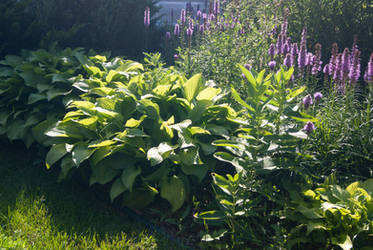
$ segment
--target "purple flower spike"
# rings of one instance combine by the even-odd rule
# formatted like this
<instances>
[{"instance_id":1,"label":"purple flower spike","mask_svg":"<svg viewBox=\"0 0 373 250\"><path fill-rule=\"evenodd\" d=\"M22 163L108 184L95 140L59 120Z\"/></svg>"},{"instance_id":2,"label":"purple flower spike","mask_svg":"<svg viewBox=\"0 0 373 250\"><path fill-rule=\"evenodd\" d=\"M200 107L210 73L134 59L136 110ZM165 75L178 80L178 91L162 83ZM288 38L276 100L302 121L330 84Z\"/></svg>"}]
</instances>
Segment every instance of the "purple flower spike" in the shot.
<instances>
[{"instance_id":1,"label":"purple flower spike","mask_svg":"<svg viewBox=\"0 0 373 250\"><path fill-rule=\"evenodd\" d=\"M356 46L354 52L354 53L351 58L351 63L349 71L349 75L350 83L353 84L357 83L357 82L360 77L361 72L360 71L360 53L361 53L356 47L358 46Z\"/></svg>"},{"instance_id":2,"label":"purple flower spike","mask_svg":"<svg viewBox=\"0 0 373 250\"><path fill-rule=\"evenodd\" d=\"M298 67L301 69L305 67L306 66L307 58L307 52L306 47L305 45L301 45L298 58Z\"/></svg>"},{"instance_id":3,"label":"purple flower spike","mask_svg":"<svg viewBox=\"0 0 373 250\"><path fill-rule=\"evenodd\" d=\"M205 29L204 26L205 25L200 25L199 28L200 33L203 34Z\"/></svg>"},{"instance_id":4,"label":"purple flower spike","mask_svg":"<svg viewBox=\"0 0 373 250\"><path fill-rule=\"evenodd\" d=\"M194 29L193 19L191 18L189 18L189 27L191 30L195 30Z\"/></svg>"},{"instance_id":5,"label":"purple flower spike","mask_svg":"<svg viewBox=\"0 0 373 250\"><path fill-rule=\"evenodd\" d=\"M145 27L149 27L150 25L150 8L148 6L145 8L144 15L144 23Z\"/></svg>"},{"instance_id":6,"label":"purple flower spike","mask_svg":"<svg viewBox=\"0 0 373 250\"><path fill-rule=\"evenodd\" d=\"M174 34L175 36L179 36L180 34L180 28L179 24L175 24L174 30Z\"/></svg>"},{"instance_id":7,"label":"purple flower spike","mask_svg":"<svg viewBox=\"0 0 373 250\"><path fill-rule=\"evenodd\" d=\"M308 135L312 133L315 129L315 125L310 121L308 122L307 122L303 129Z\"/></svg>"},{"instance_id":8,"label":"purple flower spike","mask_svg":"<svg viewBox=\"0 0 373 250\"><path fill-rule=\"evenodd\" d=\"M276 61L273 61L273 60L269 62L268 65L271 70L275 70L274 69L276 65Z\"/></svg>"},{"instance_id":9,"label":"purple flower spike","mask_svg":"<svg viewBox=\"0 0 373 250\"><path fill-rule=\"evenodd\" d=\"M250 71L252 67L250 64L244 64L244 66L246 69Z\"/></svg>"},{"instance_id":10,"label":"purple flower spike","mask_svg":"<svg viewBox=\"0 0 373 250\"><path fill-rule=\"evenodd\" d=\"M200 20L202 16L202 12L199 10L198 10L196 15L198 22Z\"/></svg>"},{"instance_id":11,"label":"purple flower spike","mask_svg":"<svg viewBox=\"0 0 373 250\"><path fill-rule=\"evenodd\" d=\"M303 98L303 102L302 102L304 106L306 109L311 105L313 104L313 101L311 95L308 95Z\"/></svg>"},{"instance_id":12,"label":"purple flower spike","mask_svg":"<svg viewBox=\"0 0 373 250\"><path fill-rule=\"evenodd\" d=\"M328 65L327 63L324 67L323 72L325 75L329 75L330 71L329 63Z\"/></svg>"},{"instance_id":13,"label":"purple flower spike","mask_svg":"<svg viewBox=\"0 0 373 250\"><path fill-rule=\"evenodd\" d=\"M314 98L317 102L321 100L323 96L321 92L317 92L315 93L314 94Z\"/></svg>"},{"instance_id":14,"label":"purple flower spike","mask_svg":"<svg viewBox=\"0 0 373 250\"><path fill-rule=\"evenodd\" d=\"M342 56L342 67L341 69L344 74L348 74L349 73L350 63L349 49L347 48L345 48Z\"/></svg>"},{"instance_id":15,"label":"purple flower spike","mask_svg":"<svg viewBox=\"0 0 373 250\"><path fill-rule=\"evenodd\" d=\"M193 30L190 28L189 27L186 31L186 33L188 37L192 37L193 33Z\"/></svg>"},{"instance_id":16,"label":"purple flower spike","mask_svg":"<svg viewBox=\"0 0 373 250\"><path fill-rule=\"evenodd\" d=\"M171 33L170 32L166 32L165 37L166 41L168 41L171 37Z\"/></svg>"},{"instance_id":17,"label":"purple flower spike","mask_svg":"<svg viewBox=\"0 0 373 250\"><path fill-rule=\"evenodd\" d=\"M283 63L287 68L290 68L292 65L291 54L287 53Z\"/></svg>"},{"instance_id":18,"label":"purple flower spike","mask_svg":"<svg viewBox=\"0 0 373 250\"><path fill-rule=\"evenodd\" d=\"M364 74L364 80L366 83L373 84L373 52L370 56L370 59L366 68L366 70Z\"/></svg>"},{"instance_id":19,"label":"purple flower spike","mask_svg":"<svg viewBox=\"0 0 373 250\"><path fill-rule=\"evenodd\" d=\"M182 9L181 11L180 18L182 25L184 25L186 21L186 13L185 9Z\"/></svg>"},{"instance_id":20,"label":"purple flower spike","mask_svg":"<svg viewBox=\"0 0 373 250\"><path fill-rule=\"evenodd\" d=\"M272 60L275 54L275 48L274 44L271 44L268 50L268 53L271 58Z\"/></svg>"}]
</instances>

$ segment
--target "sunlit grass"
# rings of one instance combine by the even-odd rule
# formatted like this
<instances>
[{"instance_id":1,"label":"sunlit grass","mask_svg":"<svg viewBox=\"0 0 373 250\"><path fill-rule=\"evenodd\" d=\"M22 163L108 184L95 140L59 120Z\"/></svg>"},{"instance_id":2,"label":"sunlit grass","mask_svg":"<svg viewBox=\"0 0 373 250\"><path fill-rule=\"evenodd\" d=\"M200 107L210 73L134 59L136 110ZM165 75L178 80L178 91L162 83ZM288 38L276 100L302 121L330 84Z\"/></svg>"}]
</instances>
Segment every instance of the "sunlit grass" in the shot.
<instances>
[{"instance_id":1,"label":"sunlit grass","mask_svg":"<svg viewBox=\"0 0 373 250\"><path fill-rule=\"evenodd\" d=\"M36 161L32 152L28 152L15 146L10 147L2 142L0 152L0 249L127 249L176 249L177 247L171 245L162 237L150 232L126 215L101 202L87 189L73 182L56 184L56 174L49 172L42 168L42 163Z\"/></svg>"}]
</instances>

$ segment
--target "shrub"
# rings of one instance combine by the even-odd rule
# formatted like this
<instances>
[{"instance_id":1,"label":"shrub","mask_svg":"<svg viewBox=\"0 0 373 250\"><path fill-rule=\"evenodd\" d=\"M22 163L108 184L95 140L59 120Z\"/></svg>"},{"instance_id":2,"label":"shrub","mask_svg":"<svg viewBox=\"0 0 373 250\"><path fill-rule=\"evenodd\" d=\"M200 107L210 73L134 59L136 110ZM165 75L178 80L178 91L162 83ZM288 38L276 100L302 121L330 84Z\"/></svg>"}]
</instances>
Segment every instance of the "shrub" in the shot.
<instances>
[{"instance_id":1,"label":"shrub","mask_svg":"<svg viewBox=\"0 0 373 250\"><path fill-rule=\"evenodd\" d=\"M29 146L37 139L40 143L46 143L43 131L51 124L63 116L65 109L64 104L78 96L79 91L72 88L72 83L70 78L83 72L83 64L89 64L89 60L82 49L66 49L60 52L40 50L36 51L23 51L21 56L8 55L0 63L0 134L4 134L11 140L23 140L26 145Z\"/></svg>"},{"instance_id":2,"label":"shrub","mask_svg":"<svg viewBox=\"0 0 373 250\"><path fill-rule=\"evenodd\" d=\"M351 249L367 249L372 245L373 241L372 234L373 230L372 215L373 211L372 188L372 178L362 182L354 182L344 189L334 183L326 183L315 189L305 191L302 196L294 196L292 200L293 205L285 211L286 218L297 223L291 230L287 244L289 249L316 248L329 248L334 246L338 246L344 250Z\"/></svg>"},{"instance_id":3,"label":"shrub","mask_svg":"<svg viewBox=\"0 0 373 250\"><path fill-rule=\"evenodd\" d=\"M46 135L57 140L47 155L46 162L48 167L61 159L61 178L66 177L71 170L84 165L89 166L90 184L110 184L110 196L112 200L120 196L125 205L134 208L146 207L158 194L170 203L172 213L181 208L183 204L200 191L204 179L209 171L216 171L213 155L217 147L210 144L213 140L226 137L238 125L234 120L236 113L227 103L217 104L223 95L222 90L212 84L203 84L201 75L196 75L187 80L173 68L163 68L159 61L159 54L146 59L145 72L142 64L125 61L119 58L108 61L104 58L94 66L86 67L88 78L78 77L73 85L85 92L79 100L68 103L69 112Z\"/></svg>"}]
</instances>

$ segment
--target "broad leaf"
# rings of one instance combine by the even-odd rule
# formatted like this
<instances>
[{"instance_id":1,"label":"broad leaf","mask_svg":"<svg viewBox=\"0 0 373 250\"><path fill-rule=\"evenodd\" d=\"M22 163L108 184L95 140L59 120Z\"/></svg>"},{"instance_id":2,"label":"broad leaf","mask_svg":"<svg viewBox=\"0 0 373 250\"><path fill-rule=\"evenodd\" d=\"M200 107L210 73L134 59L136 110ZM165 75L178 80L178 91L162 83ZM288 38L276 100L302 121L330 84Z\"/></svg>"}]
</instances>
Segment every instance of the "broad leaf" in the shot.
<instances>
[{"instance_id":1,"label":"broad leaf","mask_svg":"<svg viewBox=\"0 0 373 250\"><path fill-rule=\"evenodd\" d=\"M202 81L202 75L200 74L196 74L186 82L184 84L184 90L185 98L190 102L197 94L201 85Z\"/></svg>"},{"instance_id":2,"label":"broad leaf","mask_svg":"<svg viewBox=\"0 0 373 250\"><path fill-rule=\"evenodd\" d=\"M174 212L180 208L183 204L185 200L186 196L186 192L184 184L182 180L178 177L174 175L168 179L164 179L161 183L161 194L160 192L161 197L169 201L172 207L172 212Z\"/></svg>"},{"instance_id":3,"label":"broad leaf","mask_svg":"<svg viewBox=\"0 0 373 250\"><path fill-rule=\"evenodd\" d=\"M48 153L46 157L46 167L49 169L53 164L59 160L65 155L67 154L65 144L56 144L52 146Z\"/></svg>"}]
</instances>

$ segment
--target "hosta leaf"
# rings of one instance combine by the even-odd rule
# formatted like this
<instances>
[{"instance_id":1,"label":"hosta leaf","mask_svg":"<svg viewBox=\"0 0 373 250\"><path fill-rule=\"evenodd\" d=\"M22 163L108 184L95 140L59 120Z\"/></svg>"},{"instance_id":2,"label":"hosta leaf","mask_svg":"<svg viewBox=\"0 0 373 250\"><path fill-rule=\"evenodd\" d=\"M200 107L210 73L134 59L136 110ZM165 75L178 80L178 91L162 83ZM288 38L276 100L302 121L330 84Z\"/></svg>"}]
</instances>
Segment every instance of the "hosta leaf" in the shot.
<instances>
[{"instance_id":1,"label":"hosta leaf","mask_svg":"<svg viewBox=\"0 0 373 250\"><path fill-rule=\"evenodd\" d=\"M99 88L94 88L89 91L90 94L94 94L105 97L106 96L107 96L113 93L115 91L111 88L105 87L97 87Z\"/></svg>"},{"instance_id":2,"label":"hosta leaf","mask_svg":"<svg viewBox=\"0 0 373 250\"><path fill-rule=\"evenodd\" d=\"M137 62L132 61L129 60L124 64L115 69L118 71L123 71L127 72L131 71L135 71L139 70L143 71L144 69L143 65Z\"/></svg>"},{"instance_id":3,"label":"hosta leaf","mask_svg":"<svg viewBox=\"0 0 373 250\"><path fill-rule=\"evenodd\" d=\"M194 147L190 147L190 148L183 149L180 153L179 151L179 160L185 165L199 165L203 164L202 160L200 158L199 153L199 149Z\"/></svg>"},{"instance_id":4,"label":"hosta leaf","mask_svg":"<svg viewBox=\"0 0 373 250\"><path fill-rule=\"evenodd\" d=\"M182 180L178 177L174 175L175 176L173 176L169 178L165 178L161 183L161 190L160 194L162 198L166 199L171 204L172 208L172 212L174 212L180 208L183 204L185 200L186 196L186 192L184 184Z\"/></svg>"},{"instance_id":5,"label":"hosta leaf","mask_svg":"<svg viewBox=\"0 0 373 250\"><path fill-rule=\"evenodd\" d=\"M157 190L147 185L147 186L134 189L132 192L126 192L123 198L123 205L133 209L139 209L143 208L147 206L154 200L154 196L158 193Z\"/></svg>"},{"instance_id":6,"label":"hosta leaf","mask_svg":"<svg viewBox=\"0 0 373 250\"><path fill-rule=\"evenodd\" d=\"M48 153L46 157L46 167L49 169L53 164L59 160L64 156L67 154L66 148L64 143L62 144L56 144L52 146Z\"/></svg>"},{"instance_id":7,"label":"hosta leaf","mask_svg":"<svg viewBox=\"0 0 373 250\"><path fill-rule=\"evenodd\" d=\"M66 178L71 169L75 166L75 165L72 160L71 155L68 155L64 157L61 162L61 169L60 173L58 177L58 181L61 181Z\"/></svg>"},{"instance_id":8,"label":"hosta leaf","mask_svg":"<svg viewBox=\"0 0 373 250\"><path fill-rule=\"evenodd\" d=\"M193 175L197 177L200 182L202 181L208 171L208 166L204 164L205 165L185 165L183 164L181 168L184 173L188 175Z\"/></svg>"},{"instance_id":9,"label":"hosta leaf","mask_svg":"<svg viewBox=\"0 0 373 250\"><path fill-rule=\"evenodd\" d=\"M121 171L122 170L117 170L112 168L110 163L112 163L109 161L101 161L96 165L94 165L90 168L92 168L92 174L90 178L90 185L92 185L96 183L102 184L102 185L107 183L113 180L113 178L117 176Z\"/></svg>"},{"instance_id":10,"label":"hosta leaf","mask_svg":"<svg viewBox=\"0 0 373 250\"><path fill-rule=\"evenodd\" d=\"M184 84L184 90L185 98L190 102L197 94L201 85L202 81L202 75L200 74L196 74L186 82Z\"/></svg>"},{"instance_id":11,"label":"hosta leaf","mask_svg":"<svg viewBox=\"0 0 373 250\"><path fill-rule=\"evenodd\" d=\"M106 79L105 79L107 83L110 83L115 76L118 75L118 72L114 71L115 70L110 70L106 77Z\"/></svg>"},{"instance_id":12,"label":"hosta leaf","mask_svg":"<svg viewBox=\"0 0 373 250\"><path fill-rule=\"evenodd\" d=\"M142 104L137 107L139 111L146 115L151 119L157 121L160 119L160 109L158 105L158 104L155 103L148 99L143 99L138 103Z\"/></svg>"},{"instance_id":13,"label":"hosta leaf","mask_svg":"<svg viewBox=\"0 0 373 250\"><path fill-rule=\"evenodd\" d=\"M209 87L204 89L196 96L196 100L200 101L203 100L210 100L210 101L214 99L221 91L221 90L222 89Z\"/></svg>"},{"instance_id":14,"label":"hosta leaf","mask_svg":"<svg viewBox=\"0 0 373 250\"><path fill-rule=\"evenodd\" d=\"M123 185L121 178L117 178L114 182L111 187L110 193L110 197L111 201L115 201L113 200L128 189Z\"/></svg>"},{"instance_id":15,"label":"hosta leaf","mask_svg":"<svg viewBox=\"0 0 373 250\"><path fill-rule=\"evenodd\" d=\"M10 114L8 113L10 112L4 111L0 113L0 124L1 126L5 126L7 122L7 120Z\"/></svg>"},{"instance_id":16,"label":"hosta leaf","mask_svg":"<svg viewBox=\"0 0 373 250\"><path fill-rule=\"evenodd\" d=\"M169 172L171 171L169 167L168 167L164 164L163 164L156 170L152 173L146 176L147 177L142 177L143 180L147 182L157 182L157 183L165 177L168 176Z\"/></svg>"},{"instance_id":17,"label":"hosta leaf","mask_svg":"<svg viewBox=\"0 0 373 250\"><path fill-rule=\"evenodd\" d=\"M24 132L24 121L20 120L17 120L9 122L7 130L7 135L10 140L15 140L23 138Z\"/></svg>"},{"instance_id":18,"label":"hosta leaf","mask_svg":"<svg viewBox=\"0 0 373 250\"><path fill-rule=\"evenodd\" d=\"M104 109L100 107L96 107L92 109L97 112L97 115L102 116L108 118L114 118L118 116L118 113L108 110Z\"/></svg>"},{"instance_id":19,"label":"hosta leaf","mask_svg":"<svg viewBox=\"0 0 373 250\"><path fill-rule=\"evenodd\" d=\"M32 104L42 100L46 100L47 98L46 94L42 93L31 93L28 98L27 104Z\"/></svg>"},{"instance_id":20,"label":"hosta leaf","mask_svg":"<svg viewBox=\"0 0 373 250\"><path fill-rule=\"evenodd\" d=\"M89 74L94 76L97 75L101 77L102 77L102 76L104 72L101 71L98 67L94 66L92 66L84 65L84 67L87 71Z\"/></svg>"},{"instance_id":21,"label":"hosta leaf","mask_svg":"<svg viewBox=\"0 0 373 250\"><path fill-rule=\"evenodd\" d=\"M90 161L92 165L96 165L102 160L111 155L112 151L110 147L101 147L103 148L99 148L95 151L90 159Z\"/></svg>"},{"instance_id":22,"label":"hosta leaf","mask_svg":"<svg viewBox=\"0 0 373 250\"><path fill-rule=\"evenodd\" d=\"M110 140L105 140L99 143L91 144L87 147L90 148L97 148L110 146L116 143L116 141Z\"/></svg>"},{"instance_id":23,"label":"hosta leaf","mask_svg":"<svg viewBox=\"0 0 373 250\"><path fill-rule=\"evenodd\" d=\"M83 126L89 128L94 129L94 125L97 123L98 119L98 117L97 116L94 116L80 120L77 120L77 124L78 123Z\"/></svg>"},{"instance_id":24,"label":"hosta leaf","mask_svg":"<svg viewBox=\"0 0 373 250\"><path fill-rule=\"evenodd\" d=\"M88 144L86 143L80 142L82 143L77 143L74 147L72 151L72 159L75 165L78 166L85 160L87 159L94 153L95 149L92 149L88 148Z\"/></svg>"},{"instance_id":25,"label":"hosta leaf","mask_svg":"<svg viewBox=\"0 0 373 250\"><path fill-rule=\"evenodd\" d=\"M188 129L191 134L191 135L200 134L205 134L210 135L210 132L209 131L204 129L200 127L192 126L194 127L189 127Z\"/></svg>"},{"instance_id":26,"label":"hosta leaf","mask_svg":"<svg viewBox=\"0 0 373 250\"><path fill-rule=\"evenodd\" d=\"M132 190L133 184L136 178L141 172L141 168L137 167L134 165L127 165L123 170L121 177L122 182L127 189L131 192L132 192Z\"/></svg>"},{"instance_id":27,"label":"hosta leaf","mask_svg":"<svg viewBox=\"0 0 373 250\"><path fill-rule=\"evenodd\" d=\"M88 91L90 88L89 84L88 84L84 82L75 82L72 86L83 92L88 92Z\"/></svg>"},{"instance_id":28,"label":"hosta leaf","mask_svg":"<svg viewBox=\"0 0 373 250\"><path fill-rule=\"evenodd\" d=\"M175 146L170 146L169 144L165 143L160 143L158 147L154 147L148 150L147 155L147 159L150 160L151 164L151 166L154 166L161 163L164 159L164 155L171 152L172 151L177 147Z\"/></svg>"}]
</instances>

